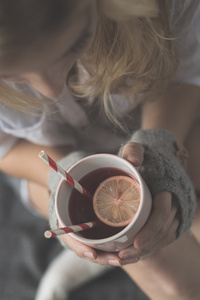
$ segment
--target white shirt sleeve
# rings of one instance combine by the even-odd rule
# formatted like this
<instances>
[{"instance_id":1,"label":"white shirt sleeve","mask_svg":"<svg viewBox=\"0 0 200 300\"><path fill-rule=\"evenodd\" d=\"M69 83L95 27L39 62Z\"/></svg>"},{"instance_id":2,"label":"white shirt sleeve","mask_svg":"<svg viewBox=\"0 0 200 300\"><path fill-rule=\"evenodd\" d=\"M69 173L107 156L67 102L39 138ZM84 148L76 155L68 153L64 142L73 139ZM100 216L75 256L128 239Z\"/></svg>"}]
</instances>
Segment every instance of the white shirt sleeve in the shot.
<instances>
[{"instance_id":1,"label":"white shirt sleeve","mask_svg":"<svg viewBox=\"0 0 200 300\"><path fill-rule=\"evenodd\" d=\"M12 148L19 140L24 139L38 145L55 146L66 145L75 146L77 142L75 131L76 128L82 127L88 124L88 121L82 108L73 100L66 86L61 96L57 99L53 100L50 105L46 104L42 106L38 116L21 112L7 106L0 101L0 159L9 152ZM43 97L28 85L24 84L6 83L7 86L20 93L41 99Z\"/></svg>"},{"instance_id":2,"label":"white shirt sleeve","mask_svg":"<svg viewBox=\"0 0 200 300\"><path fill-rule=\"evenodd\" d=\"M4 132L0 129L0 161L4 155L10 151L19 140L18 138L8 134Z\"/></svg>"},{"instance_id":3,"label":"white shirt sleeve","mask_svg":"<svg viewBox=\"0 0 200 300\"><path fill-rule=\"evenodd\" d=\"M191 84L195 85L200 86L200 1L196 0L186 0L180 1L173 0L171 3L171 29L173 37L176 38L176 42L178 49L180 57L180 65L175 76L174 81L178 82Z\"/></svg>"}]
</instances>

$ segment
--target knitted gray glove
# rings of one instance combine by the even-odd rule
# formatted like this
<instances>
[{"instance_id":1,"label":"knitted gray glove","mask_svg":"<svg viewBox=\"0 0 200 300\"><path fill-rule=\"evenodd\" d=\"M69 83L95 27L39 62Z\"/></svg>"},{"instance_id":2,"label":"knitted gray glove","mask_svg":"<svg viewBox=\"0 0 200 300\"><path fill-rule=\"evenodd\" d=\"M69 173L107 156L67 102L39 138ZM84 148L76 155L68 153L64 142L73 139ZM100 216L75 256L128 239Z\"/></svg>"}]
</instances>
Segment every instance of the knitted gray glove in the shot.
<instances>
[{"instance_id":1,"label":"knitted gray glove","mask_svg":"<svg viewBox=\"0 0 200 300\"><path fill-rule=\"evenodd\" d=\"M150 189L152 196L161 191L168 191L175 195L179 203L181 215L181 220L176 237L179 237L190 228L196 206L196 196L192 185L184 169L176 156L177 150L179 151L175 138L170 132L162 129L152 129L148 130L139 130L134 133L128 142L135 142L143 145L145 150L143 164L137 168ZM122 157L122 153L124 146L122 146L118 154Z\"/></svg>"},{"instance_id":2,"label":"knitted gray glove","mask_svg":"<svg viewBox=\"0 0 200 300\"><path fill-rule=\"evenodd\" d=\"M50 227L53 229L58 228L58 222L55 210L55 197L57 186L61 179L60 175L58 173L51 169L49 173L48 184L50 192L51 192L49 204L49 219ZM76 151L78 152L73 152L70 154L61 159L58 163L60 166L66 170L70 167L75 163L86 156L88 155L86 153L81 151ZM63 243L62 243L63 245L65 244Z\"/></svg>"}]
</instances>

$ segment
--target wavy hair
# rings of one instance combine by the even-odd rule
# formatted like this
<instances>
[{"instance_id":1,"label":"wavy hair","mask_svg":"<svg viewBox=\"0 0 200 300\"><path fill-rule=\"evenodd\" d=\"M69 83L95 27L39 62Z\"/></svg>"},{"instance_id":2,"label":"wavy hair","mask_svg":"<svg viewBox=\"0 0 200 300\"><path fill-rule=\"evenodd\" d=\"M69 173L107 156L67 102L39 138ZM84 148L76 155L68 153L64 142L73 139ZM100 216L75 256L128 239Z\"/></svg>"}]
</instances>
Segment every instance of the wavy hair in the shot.
<instances>
[{"instance_id":1,"label":"wavy hair","mask_svg":"<svg viewBox=\"0 0 200 300\"><path fill-rule=\"evenodd\" d=\"M112 93L118 93L124 95L131 94L135 94L135 101L148 101L163 93L169 82L172 78L178 65L178 55L175 44L175 39L171 36L169 28L169 12L168 1L140 0L142 1L132 0L121 1L119 0L102 0L100 9L101 13L99 19L95 38L92 45L89 50L79 62L80 68L77 63L76 72L69 73L68 83L74 94L78 97L92 97L101 99L101 101L109 118L115 122L117 121L111 112L116 109L111 97ZM83 82L78 79L84 77L87 71L87 79Z\"/></svg>"}]
</instances>

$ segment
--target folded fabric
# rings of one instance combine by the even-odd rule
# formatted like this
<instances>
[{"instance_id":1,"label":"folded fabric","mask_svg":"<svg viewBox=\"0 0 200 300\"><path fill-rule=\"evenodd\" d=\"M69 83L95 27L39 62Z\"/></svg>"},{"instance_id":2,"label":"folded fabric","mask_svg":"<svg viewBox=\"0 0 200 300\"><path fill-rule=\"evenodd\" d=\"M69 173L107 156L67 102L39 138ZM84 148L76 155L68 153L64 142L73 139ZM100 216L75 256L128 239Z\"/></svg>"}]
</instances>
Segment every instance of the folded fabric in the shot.
<instances>
[{"instance_id":1,"label":"folded fabric","mask_svg":"<svg viewBox=\"0 0 200 300\"><path fill-rule=\"evenodd\" d=\"M179 203L181 219L177 234L177 237L179 237L190 228L196 207L196 198L194 189L191 182L179 160L180 156L184 162L185 151L182 151L173 134L166 130L162 129L151 129L147 130L138 130L130 138L129 142L135 142L143 145L145 150L143 164L138 169L149 188L153 197L157 192L167 191L171 192L175 197ZM122 146L118 154L122 157L124 146ZM182 158L180 153L183 153Z\"/></svg>"}]
</instances>

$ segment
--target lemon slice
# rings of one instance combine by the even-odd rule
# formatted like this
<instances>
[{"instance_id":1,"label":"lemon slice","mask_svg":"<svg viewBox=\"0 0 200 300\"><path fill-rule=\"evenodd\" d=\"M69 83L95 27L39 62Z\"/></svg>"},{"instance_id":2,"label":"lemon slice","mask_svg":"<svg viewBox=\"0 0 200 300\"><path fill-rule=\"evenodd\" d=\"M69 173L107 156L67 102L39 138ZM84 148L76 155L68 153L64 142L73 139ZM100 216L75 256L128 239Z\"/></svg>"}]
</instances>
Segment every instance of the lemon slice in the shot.
<instances>
[{"instance_id":1,"label":"lemon slice","mask_svg":"<svg viewBox=\"0 0 200 300\"><path fill-rule=\"evenodd\" d=\"M113 176L103 181L97 188L93 197L93 205L94 211L98 218L104 223L110 226L115 227L122 227L128 225L133 218L137 211L139 206L140 200L140 189L138 183L133 179L127 176Z\"/></svg>"}]
</instances>

